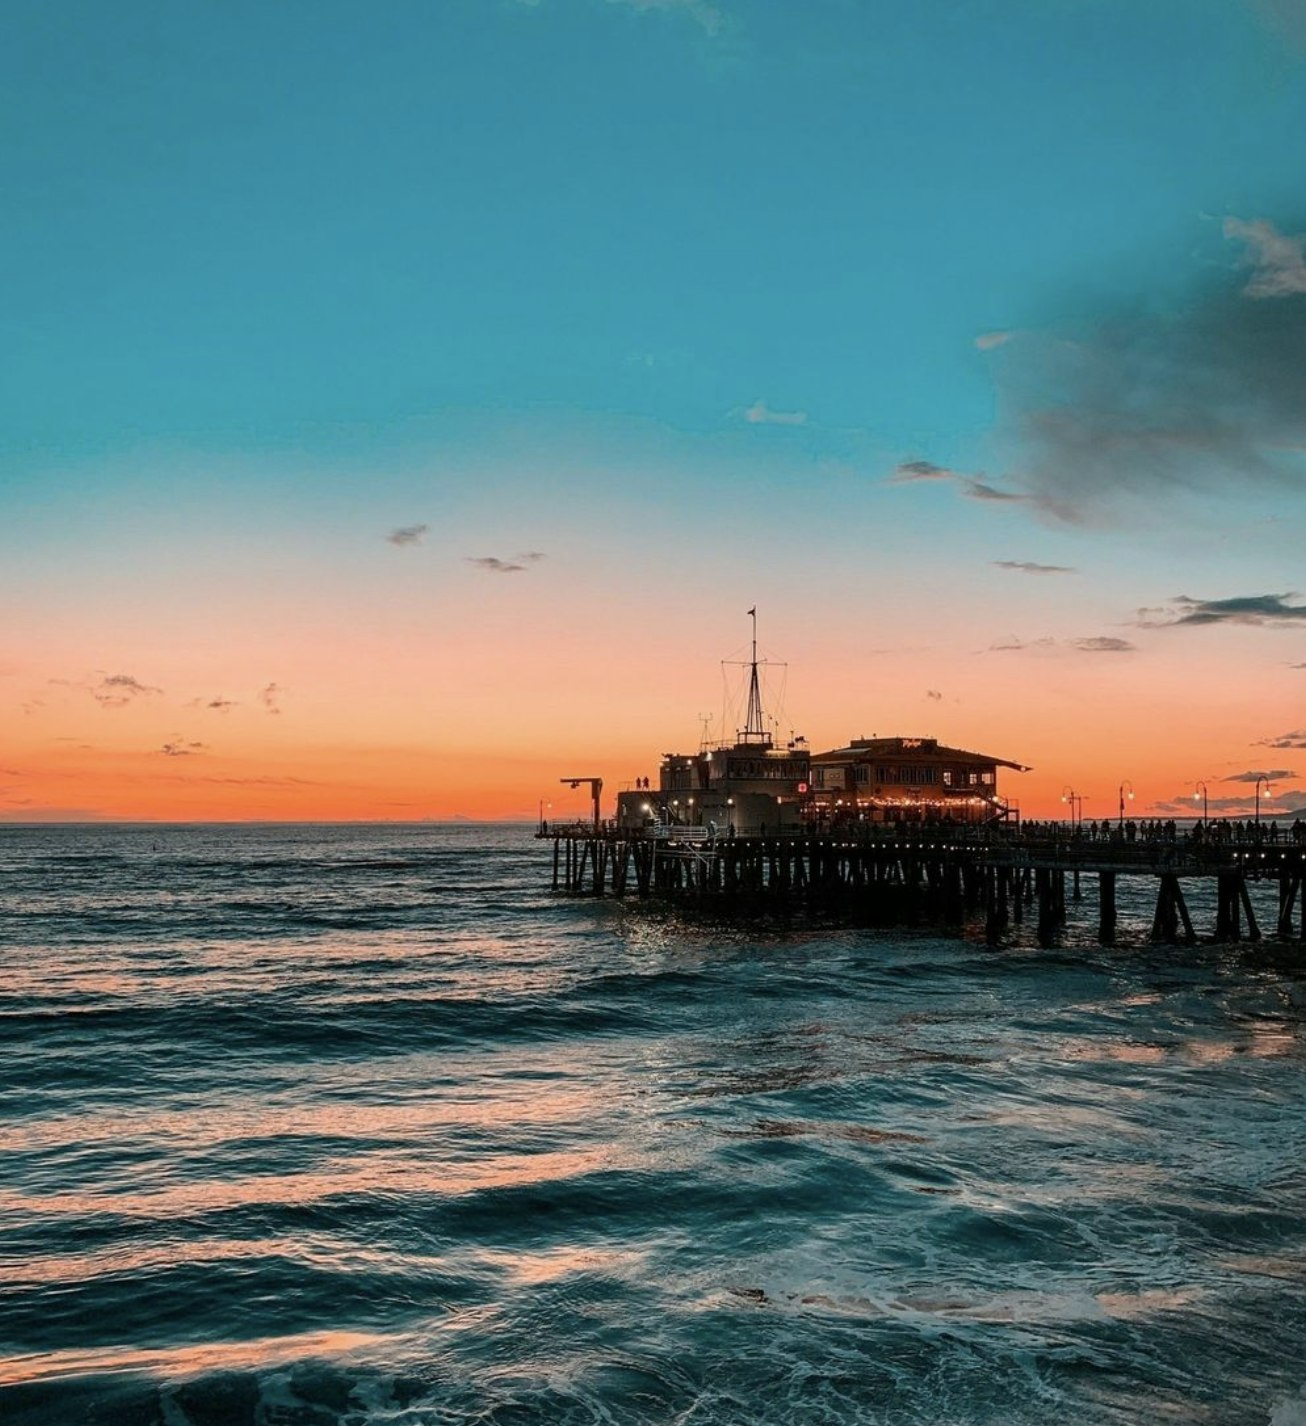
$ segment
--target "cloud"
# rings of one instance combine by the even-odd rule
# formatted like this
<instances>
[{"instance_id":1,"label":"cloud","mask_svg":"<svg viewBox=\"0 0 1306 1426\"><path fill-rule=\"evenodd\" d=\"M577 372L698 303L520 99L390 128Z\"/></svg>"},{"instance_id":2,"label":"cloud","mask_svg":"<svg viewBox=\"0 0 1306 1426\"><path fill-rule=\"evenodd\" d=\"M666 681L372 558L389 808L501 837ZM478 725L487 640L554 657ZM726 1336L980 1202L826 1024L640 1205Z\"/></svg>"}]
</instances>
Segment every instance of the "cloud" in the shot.
<instances>
[{"instance_id":1,"label":"cloud","mask_svg":"<svg viewBox=\"0 0 1306 1426\"><path fill-rule=\"evenodd\" d=\"M384 537L387 542L399 547L415 545L420 544L430 528L426 523L412 525L396 528Z\"/></svg>"},{"instance_id":2,"label":"cloud","mask_svg":"<svg viewBox=\"0 0 1306 1426\"><path fill-rule=\"evenodd\" d=\"M1244 241L1247 249L1243 264L1252 268L1252 276L1242 291L1245 296L1255 299L1272 299L1306 294L1306 258L1303 254L1303 238L1283 235L1267 220L1243 221L1229 216L1222 225L1225 238Z\"/></svg>"},{"instance_id":3,"label":"cloud","mask_svg":"<svg viewBox=\"0 0 1306 1426\"><path fill-rule=\"evenodd\" d=\"M1020 652L1038 649L1043 650L1049 649L1055 646L1056 642L1053 638L1046 636L1032 640L1024 640L1013 636L1001 642L992 644L988 648L988 652Z\"/></svg>"},{"instance_id":4,"label":"cloud","mask_svg":"<svg viewBox=\"0 0 1306 1426\"><path fill-rule=\"evenodd\" d=\"M899 463L889 483L907 483L919 481L964 479L957 472L924 459L915 459Z\"/></svg>"},{"instance_id":5,"label":"cloud","mask_svg":"<svg viewBox=\"0 0 1306 1426\"><path fill-rule=\"evenodd\" d=\"M1306 750L1306 729L1282 734L1277 737L1259 740L1255 745L1282 750Z\"/></svg>"},{"instance_id":6,"label":"cloud","mask_svg":"<svg viewBox=\"0 0 1306 1426\"><path fill-rule=\"evenodd\" d=\"M285 691L276 682L270 682L261 689L258 696L260 702L268 713L274 715L280 715L282 710L278 702Z\"/></svg>"},{"instance_id":7,"label":"cloud","mask_svg":"<svg viewBox=\"0 0 1306 1426\"><path fill-rule=\"evenodd\" d=\"M961 492L966 498L985 501L1023 501L1029 498L1025 495L1001 490L988 483L970 477L959 477Z\"/></svg>"},{"instance_id":8,"label":"cloud","mask_svg":"<svg viewBox=\"0 0 1306 1426\"><path fill-rule=\"evenodd\" d=\"M498 574L507 574L526 571L527 565L523 563L510 561L494 556L483 556L481 557L466 557L466 562L486 572Z\"/></svg>"},{"instance_id":9,"label":"cloud","mask_svg":"<svg viewBox=\"0 0 1306 1426\"><path fill-rule=\"evenodd\" d=\"M1038 563L1029 561L997 560L991 562L995 567L1006 570L1031 575L1049 575L1076 572L1072 567Z\"/></svg>"},{"instance_id":10,"label":"cloud","mask_svg":"<svg viewBox=\"0 0 1306 1426\"><path fill-rule=\"evenodd\" d=\"M200 700L205 708L225 714L233 707L238 706L237 702L218 695L206 701Z\"/></svg>"},{"instance_id":11,"label":"cloud","mask_svg":"<svg viewBox=\"0 0 1306 1426\"><path fill-rule=\"evenodd\" d=\"M925 692L926 699L933 701L942 701L943 695L941 691L930 689Z\"/></svg>"},{"instance_id":12,"label":"cloud","mask_svg":"<svg viewBox=\"0 0 1306 1426\"><path fill-rule=\"evenodd\" d=\"M790 411L774 410L768 407L764 401L759 400L743 412L744 418L749 424L763 424L793 426L805 425L809 418L805 411Z\"/></svg>"},{"instance_id":13,"label":"cloud","mask_svg":"<svg viewBox=\"0 0 1306 1426\"><path fill-rule=\"evenodd\" d=\"M980 478L942 466L925 459L917 458L900 463L889 478L889 483L897 484L927 481L950 481L955 483L959 491L965 498L990 502L1024 501L1026 496L1000 489Z\"/></svg>"},{"instance_id":14,"label":"cloud","mask_svg":"<svg viewBox=\"0 0 1306 1426\"><path fill-rule=\"evenodd\" d=\"M1306 45L1306 2L1302 0L1251 0L1252 7L1265 23L1282 36L1300 45Z\"/></svg>"},{"instance_id":15,"label":"cloud","mask_svg":"<svg viewBox=\"0 0 1306 1426\"><path fill-rule=\"evenodd\" d=\"M1297 775L1292 769L1272 769L1270 770L1250 770L1223 778L1223 782L1233 782L1254 783L1260 780L1294 780Z\"/></svg>"},{"instance_id":16,"label":"cloud","mask_svg":"<svg viewBox=\"0 0 1306 1426\"><path fill-rule=\"evenodd\" d=\"M527 563L537 563L547 558L545 552L535 551L527 551L518 554L515 559Z\"/></svg>"},{"instance_id":17,"label":"cloud","mask_svg":"<svg viewBox=\"0 0 1306 1426\"><path fill-rule=\"evenodd\" d=\"M1059 648L1082 653L1126 653L1135 651L1135 645L1121 637L1100 635L1073 638L1063 641L1047 636L1031 640L1024 640L1014 636L989 646L987 652L1045 652Z\"/></svg>"},{"instance_id":18,"label":"cloud","mask_svg":"<svg viewBox=\"0 0 1306 1426\"><path fill-rule=\"evenodd\" d=\"M1292 623L1306 619L1306 605L1288 603L1295 596L1291 593L1241 596L1212 600L1195 599L1185 595L1176 596L1170 606L1138 609L1136 622L1140 627L1155 628L1208 625L1224 623L1257 626Z\"/></svg>"},{"instance_id":19,"label":"cloud","mask_svg":"<svg viewBox=\"0 0 1306 1426\"><path fill-rule=\"evenodd\" d=\"M101 675L98 682L89 686L89 693L104 707L125 707L137 698L162 695L163 689L144 684L132 675L123 674Z\"/></svg>"},{"instance_id":20,"label":"cloud","mask_svg":"<svg viewBox=\"0 0 1306 1426\"><path fill-rule=\"evenodd\" d=\"M1014 335L1013 331L1003 330L996 330L980 334L973 340L976 348L982 351L992 350L1004 345L1011 340Z\"/></svg>"},{"instance_id":21,"label":"cloud","mask_svg":"<svg viewBox=\"0 0 1306 1426\"><path fill-rule=\"evenodd\" d=\"M170 741L163 744L159 751L163 754L170 757L192 756L208 750L208 745L198 741Z\"/></svg>"},{"instance_id":22,"label":"cloud","mask_svg":"<svg viewBox=\"0 0 1306 1426\"><path fill-rule=\"evenodd\" d=\"M1301 239L1287 236L1269 220L1228 219L1222 233L1243 246L1246 256L1235 260L1227 247L1178 297L1164 302L1147 295L1104 303L1074 322L1059 321L1042 329L1026 327L993 369L1001 415L998 439L1007 449L1011 478L1041 512L1058 521L1087 524L1117 524L1127 511L1192 492L1240 495L1250 486L1301 491L1306 468L1306 268Z\"/></svg>"}]
</instances>

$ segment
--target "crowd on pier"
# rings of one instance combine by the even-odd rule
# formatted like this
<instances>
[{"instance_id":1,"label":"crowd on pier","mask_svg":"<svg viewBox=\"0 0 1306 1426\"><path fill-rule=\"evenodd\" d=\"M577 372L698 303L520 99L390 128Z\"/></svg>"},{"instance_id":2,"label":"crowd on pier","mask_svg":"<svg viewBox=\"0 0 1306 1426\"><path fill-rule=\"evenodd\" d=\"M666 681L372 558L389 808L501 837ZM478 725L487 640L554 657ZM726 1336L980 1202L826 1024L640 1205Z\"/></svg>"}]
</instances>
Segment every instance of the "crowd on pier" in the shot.
<instances>
[{"instance_id":1,"label":"crowd on pier","mask_svg":"<svg viewBox=\"0 0 1306 1426\"><path fill-rule=\"evenodd\" d=\"M1028 838L1100 843L1215 845L1245 844L1262 845L1306 845L1306 821L1299 817L1288 827L1281 828L1277 821L1213 819L1182 826L1173 819L1090 820L1080 823L1024 821L1020 826L1019 835Z\"/></svg>"}]
</instances>

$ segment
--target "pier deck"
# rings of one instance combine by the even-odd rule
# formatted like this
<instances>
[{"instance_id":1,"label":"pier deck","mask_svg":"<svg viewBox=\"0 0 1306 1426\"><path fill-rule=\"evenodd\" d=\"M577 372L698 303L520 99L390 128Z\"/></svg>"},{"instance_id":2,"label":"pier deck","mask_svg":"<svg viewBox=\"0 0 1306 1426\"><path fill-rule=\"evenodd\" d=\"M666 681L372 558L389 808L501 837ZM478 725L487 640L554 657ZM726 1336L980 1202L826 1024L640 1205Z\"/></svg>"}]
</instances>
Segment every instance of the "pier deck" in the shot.
<instances>
[{"instance_id":1,"label":"pier deck","mask_svg":"<svg viewBox=\"0 0 1306 1426\"><path fill-rule=\"evenodd\" d=\"M1051 942L1066 923L1067 883L1078 902L1085 877L1097 877L1098 933L1105 944L1116 939L1118 877L1151 878L1157 889L1151 936L1156 941L1194 941L1197 934L1184 892L1184 882L1202 878L1215 889L1215 940L1261 939L1262 932L1248 890L1248 882L1272 880L1278 884L1278 913L1270 933L1288 941L1306 941L1306 844L1258 838L1217 841L1184 837L1139 841L1023 833L1009 829L924 829L912 833L879 827L782 837L734 838L707 835L702 828L659 829L655 834L573 823L538 832L553 843L553 890L570 895L633 897L683 904L732 916L803 911L868 925L959 924L982 913L990 936L997 938L1032 912L1040 942Z\"/></svg>"}]
</instances>

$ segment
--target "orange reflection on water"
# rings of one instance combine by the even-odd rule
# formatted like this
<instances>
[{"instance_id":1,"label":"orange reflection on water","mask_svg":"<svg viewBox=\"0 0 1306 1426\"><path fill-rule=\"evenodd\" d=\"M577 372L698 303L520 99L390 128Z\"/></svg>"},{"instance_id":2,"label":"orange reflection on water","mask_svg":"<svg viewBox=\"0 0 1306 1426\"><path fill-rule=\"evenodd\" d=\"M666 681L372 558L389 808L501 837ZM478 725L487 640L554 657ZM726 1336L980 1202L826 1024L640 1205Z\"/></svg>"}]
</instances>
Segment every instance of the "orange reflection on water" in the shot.
<instances>
[{"instance_id":1,"label":"orange reflection on water","mask_svg":"<svg viewBox=\"0 0 1306 1426\"><path fill-rule=\"evenodd\" d=\"M164 1151L172 1144L188 1147L218 1145L244 1139L265 1139L283 1144L310 1137L361 1140L360 1151L377 1139L426 1142L434 1131L453 1127L470 1132L516 1126L526 1129L589 1122L600 1116L604 1103L597 1087L573 1079L562 1083L515 1082L499 1091L462 1089L445 1097L424 1096L380 1103L341 1098L260 1103L246 1099L140 1113L52 1118L14 1126L6 1143L12 1151L28 1151L103 1143L138 1143L144 1134Z\"/></svg>"},{"instance_id":2,"label":"orange reflection on water","mask_svg":"<svg viewBox=\"0 0 1306 1426\"><path fill-rule=\"evenodd\" d=\"M36 1216L110 1214L155 1219L226 1211L251 1206L303 1206L343 1195L403 1196L422 1193L452 1197L490 1189L509 1189L579 1177L587 1174L632 1166L632 1154L619 1155L611 1144L580 1149L480 1156L461 1160L442 1156L437 1163L381 1157L350 1161L337 1168L304 1173L251 1175L222 1179L208 1178L140 1191L118 1193L87 1191L48 1194L0 1193L0 1211Z\"/></svg>"},{"instance_id":3,"label":"orange reflection on water","mask_svg":"<svg viewBox=\"0 0 1306 1426\"><path fill-rule=\"evenodd\" d=\"M67 1351L0 1357L0 1387L95 1373L145 1373L162 1377L187 1377L217 1370L261 1367L308 1358L337 1357L391 1342L386 1336L344 1331L327 1331L289 1336L151 1349L108 1348L84 1351Z\"/></svg>"}]
</instances>

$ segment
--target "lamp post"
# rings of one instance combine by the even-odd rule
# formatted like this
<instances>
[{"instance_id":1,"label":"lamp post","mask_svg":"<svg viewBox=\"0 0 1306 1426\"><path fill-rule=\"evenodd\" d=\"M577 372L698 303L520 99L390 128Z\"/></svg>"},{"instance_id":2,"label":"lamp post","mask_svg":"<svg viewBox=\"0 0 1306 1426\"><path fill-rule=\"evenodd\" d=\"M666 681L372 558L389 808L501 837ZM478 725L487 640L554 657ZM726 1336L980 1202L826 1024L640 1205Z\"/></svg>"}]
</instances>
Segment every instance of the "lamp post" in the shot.
<instances>
[{"instance_id":1,"label":"lamp post","mask_svg":"<svg viewBox=\"0 0 1306 1426\"><path fill-rule=\"evenodd\" d=\"M1123 833L1126 792L1129 800L1133 801L1135 795L1132 783L1128 778L1122 780L1119 787L1119 826Z\"/></svg>"},{"instance_id":2,"label":"lamp post","mask_svg":"<svg viewBox=\"0 0 1306 1426\"><path fill-rule=\"evenodd\" d=\"M1077 830L1082 820L1082 805L1083 797L1075 792L1073 788L1068 785L1063 788L1062 801L1069 804L1071 811L1071 821L1072 831Z\"/></svg>"},{"instance_id":3,"label":"lamp post","mask_svg":"<svg viewBox=\"0 0 1306 1426\"><path fill-rule=\"evenodd\" d=\"M1203 806L1203 826L1205 827L1209 821L1208 802L1208 790L1207 783L1203 780L1198 780L1194 785L1195 790L1193 795L1194 801L1198 800L1199 794L1198 789L1200 789L1200 795Z\"/></svg>"},{"instance_id":4,"label":"lamp post","mask_svg":"<svg viewBox=\"0 0 1306 1426\"><path fill-rule=\"evenodd\" d=\"M1267 799L1273 795L1269 778L1264 775L1257 775L1255 791L1255 823L1259 828L1260 820L1260 810L1261 784L1265 783Z\"/></svg>"}]
</instances>

